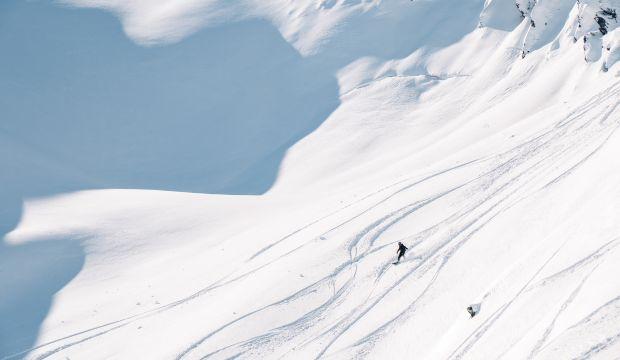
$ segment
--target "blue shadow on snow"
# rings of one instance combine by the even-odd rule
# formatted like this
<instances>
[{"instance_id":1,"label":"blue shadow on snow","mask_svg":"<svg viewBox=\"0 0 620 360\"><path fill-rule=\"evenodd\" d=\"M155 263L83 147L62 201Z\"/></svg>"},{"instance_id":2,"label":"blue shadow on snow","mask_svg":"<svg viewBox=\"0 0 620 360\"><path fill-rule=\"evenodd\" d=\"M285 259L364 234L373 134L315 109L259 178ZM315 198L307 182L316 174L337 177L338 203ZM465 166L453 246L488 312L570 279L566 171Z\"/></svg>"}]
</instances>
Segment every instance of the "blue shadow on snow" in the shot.
<instances>
[{"instance_id":1,"label":"blue shadow on snow","mask_svg":"<svg viewBox=\"0 0 620 360\"><path fill-rule=\"evenodd\" d=\"M0 199L0 358L20 353L23 357L36 342L39 330L56 293L75 277L83 265L85 254L79 240L50 238L17 245L9 245L4 238L20 222L23 199L97 188L155 189L191 192L233 194L263 194L274 183L282 157L290 146L314 130L339 104L337 81L333 75L300 56L269 23L261 21L247 21L204 30L174 45L139 47L127 38L114 17L100 10L69 9L47 2L12 1L0 1Z\"/></svg>"}]
</instances>

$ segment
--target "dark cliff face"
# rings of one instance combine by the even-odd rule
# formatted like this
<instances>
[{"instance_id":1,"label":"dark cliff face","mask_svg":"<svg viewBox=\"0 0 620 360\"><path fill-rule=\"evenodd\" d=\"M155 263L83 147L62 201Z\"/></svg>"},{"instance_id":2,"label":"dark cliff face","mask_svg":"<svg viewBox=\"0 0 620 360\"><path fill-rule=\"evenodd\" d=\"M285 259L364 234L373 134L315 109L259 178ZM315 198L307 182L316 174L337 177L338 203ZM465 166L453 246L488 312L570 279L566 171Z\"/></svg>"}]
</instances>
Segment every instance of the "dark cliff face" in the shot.
<instances>
[{"instance_id":1,"label":"dark cliff face","mask_svg":"<svg viewBox=\"0 0 620 360\"><path fill-rule=\"evenodd\" d=\"M602 35L606 35L608 32L608 21L617 21L617 13L615 9L611 8L601 8L601 9L594 18L599 27L599 30Z\"/></svg>"}]
</instances>

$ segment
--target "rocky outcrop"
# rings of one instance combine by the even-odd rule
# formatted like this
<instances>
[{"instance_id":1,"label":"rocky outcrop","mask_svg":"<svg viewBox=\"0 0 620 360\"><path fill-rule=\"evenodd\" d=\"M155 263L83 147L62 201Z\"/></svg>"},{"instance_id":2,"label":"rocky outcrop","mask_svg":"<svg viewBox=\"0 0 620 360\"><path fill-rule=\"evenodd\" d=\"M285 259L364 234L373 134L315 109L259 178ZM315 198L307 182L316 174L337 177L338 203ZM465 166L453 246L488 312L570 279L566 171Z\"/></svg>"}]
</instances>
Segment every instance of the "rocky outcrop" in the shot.
<instances>
[{"instance_id":1,"label":"rocky outcrop","mask_svg":"<svg viewBox=\"0 0 620 360\"><path fill-rule=\"evenodd\" d=\"M525 57L530 53L550 44L556 44L550 48L557 48L563 38L572 37L574 43L581 41L584 53L584 60L588 62L596 62L601 61L601 70L606 71L618 61L619 45L620 40L617 29L619 25L618 13L620 13L620 0L487 0L480 17L480 26L502 29L511 31L515 29L514 18L526 23L522 29L521 57Z\"/></svg>"}]
</instances>

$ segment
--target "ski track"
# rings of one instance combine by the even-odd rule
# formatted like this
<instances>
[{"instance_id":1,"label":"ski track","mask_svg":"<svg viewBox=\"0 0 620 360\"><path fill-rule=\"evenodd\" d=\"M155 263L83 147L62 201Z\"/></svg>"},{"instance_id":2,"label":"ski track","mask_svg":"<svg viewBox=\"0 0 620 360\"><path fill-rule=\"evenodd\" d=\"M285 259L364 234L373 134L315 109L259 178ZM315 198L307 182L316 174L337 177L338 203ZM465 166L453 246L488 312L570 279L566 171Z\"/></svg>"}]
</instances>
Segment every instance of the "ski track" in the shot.
<instances>
[{"instance_id":1,"label":"ski track","mask_svg":"<svg viewBox=\"0 0 620 360\"><path fill-rule=\"evenodd\" d=\"M337 341L407 280L422 279L430 272L431 277L403 310L349 346L359 349L358 356L368 352L386 332L413 317L417 307L432 290L443 269L460 249L493 219L522 201L557 184L597 154L620 126L620 121L608 121L618 108L620 93L619 81L572 110L561 120L522 143L504 152L482 159L471 160L422 177L410 177L385 186L296 229L254 253L242 265L225 276L192 294L156 308L72 334L4 358L11 359L33 352L38 360L44 359L77 345L100 338L141 319L154 316L245 278L296 252L320 238L344 229L365 216L381 210L384 214L361 229L345 242L343 248L348 258L327 275L288 296L249 312L211 330L181 351L177 360L201 352L200 358L210 358L221 354L230 359L258 356L271 348L291 340L294 348L284 352L283 357L295 349L322 343L316 355L317 359L327 355ZM592 253L560 271L537 281L537 277L562 249L563 243L548 257L508 301L500 306L452 351L449 358L461 359L471 350L523 293L545 286L566 275L594 264L565 300L528 356L533 357L546 347L557 320L571 303L605 256L620 243L616 237ZM396 239L377 246L384 232L427 207L449 198L464 199L456 211L427 228L407 237L411 253L420 243L428 244L428 250L404 261L398 266L406 268L405 272L388 284L380 284L392 264L373 264L371 256L390 249L390 254ZM330 287L332 294L316 307L288 323L236 343L223 346L207 343L213 336L266 310L274 310L323 287ZM391 204L392 200L411 195L415 187L475 164L485 166L488 170L462 183L425 198L408 201L405 205ZM368 293L342 317L334 319L333 314L366 282L370 282ZM618 341L620 333L591 348L577 358L584 359ZM328 220L348 209L356 209L353 215L333 225ZM278 247L289 240L299 242L291 249L276 254ZM370 276L358 277L358 271L371 267ZM538 184L533 192L524 193L531 183ZM345 277L345 281L336 289L336 280ZM320 236L301 236L311 231ZM324 222L327 229L319 230ZM375 293L379 284L382 290Z\"/></svg>"},{"instance_id":2,"label":"ski track","mask_svg":"<svg viewBox=\"0 0 620 360\"><path fill-rule=\"evenodd\" d=\"M598 268L598 264L593 267L591 271L586 274L579 283L573 290L562 304L560 308L555 315L545 330L542 336L538 341L528 356L528 359L532 359L538 353L549 337L549 336L554 329L557 320L564 312L573 301L580 292L582 287L589 278L592 273Z\"/></svg>"}]
</instances>

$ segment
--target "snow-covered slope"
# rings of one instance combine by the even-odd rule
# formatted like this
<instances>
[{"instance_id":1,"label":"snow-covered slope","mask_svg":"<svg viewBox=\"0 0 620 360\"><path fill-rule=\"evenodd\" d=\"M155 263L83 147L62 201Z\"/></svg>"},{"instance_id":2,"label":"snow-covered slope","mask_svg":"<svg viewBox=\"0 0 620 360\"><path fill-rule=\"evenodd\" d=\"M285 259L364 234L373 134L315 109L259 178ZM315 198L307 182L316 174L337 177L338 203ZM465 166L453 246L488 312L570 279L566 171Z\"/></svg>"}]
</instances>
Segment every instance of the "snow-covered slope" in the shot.
<instances>
[{"instance_id":1,"label":"snow-covered slope","mask_svg":"<svg viewBox=\"0 0 620 360\"><path fill-rule=\"evenodd\" d=\"M430 0L424 1L286 0L81 0L24 2L11 0L0 3L0 182L0 359L226 359L230 358L511 359L617 359L620 354L620 134L620 36L618 0ZM402 264L392 265L399 240L410 248ZM481 307L478 315L470 319L465 308L474 303Z\"/></svg>"}]
</instances>

